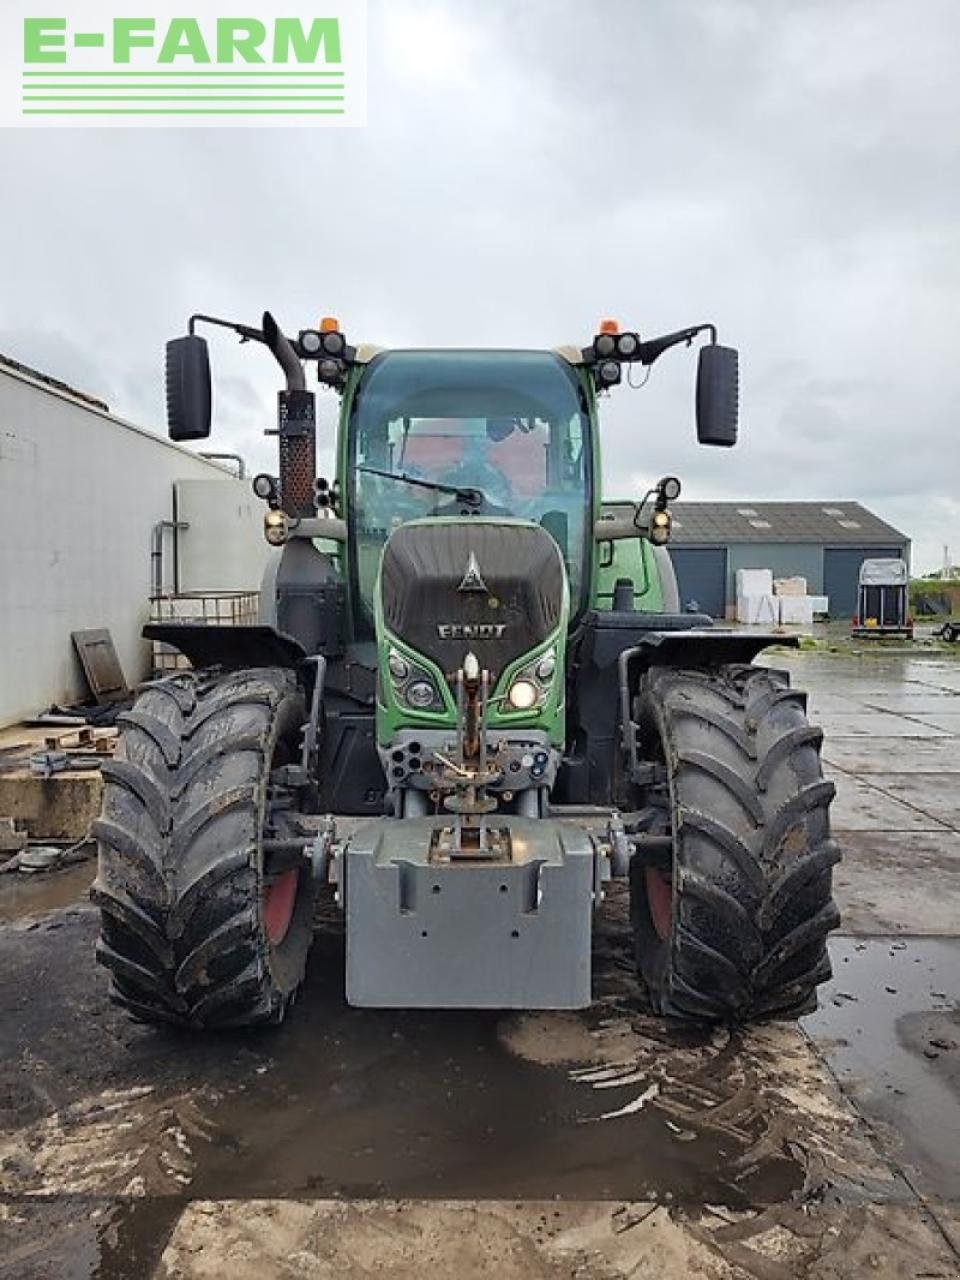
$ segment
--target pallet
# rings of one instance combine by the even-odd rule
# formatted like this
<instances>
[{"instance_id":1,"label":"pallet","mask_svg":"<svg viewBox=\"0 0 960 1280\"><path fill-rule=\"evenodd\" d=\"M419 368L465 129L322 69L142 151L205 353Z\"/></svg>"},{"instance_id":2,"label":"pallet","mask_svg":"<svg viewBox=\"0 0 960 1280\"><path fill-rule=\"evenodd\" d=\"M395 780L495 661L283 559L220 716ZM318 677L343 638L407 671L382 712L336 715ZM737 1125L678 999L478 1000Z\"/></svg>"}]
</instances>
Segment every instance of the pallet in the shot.
<instances>
[{"instance_id":1,"label":"pallet","mask_svg":"<svg viewBox=\"0 0 960 1280\"><path fill-rule=\"evenodd\" d=\"M44 743L45 749L49 751L82 752L89 754L91 750L97 754L112 754L118 738L118 731L115 727L95 728L86 724L75 729L45 736Z\"/></svg>"}]
</instances>

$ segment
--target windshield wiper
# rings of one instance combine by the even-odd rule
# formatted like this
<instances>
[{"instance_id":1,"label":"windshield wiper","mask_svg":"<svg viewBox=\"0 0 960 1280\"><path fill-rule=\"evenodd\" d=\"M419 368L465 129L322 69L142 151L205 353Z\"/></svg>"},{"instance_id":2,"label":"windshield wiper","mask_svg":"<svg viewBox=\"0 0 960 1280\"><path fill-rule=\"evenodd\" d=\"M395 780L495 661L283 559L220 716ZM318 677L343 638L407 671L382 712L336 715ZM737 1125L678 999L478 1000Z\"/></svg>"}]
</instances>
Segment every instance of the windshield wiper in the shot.
<instances>
[{"instance_id":1,"label":"windshield wiper","mask_svg":"<svg viewBox=\"0 0 960 1280\"><path fill-rule=\"evenodd\" d=\"M482 506L487 499L480 489L471 487L459 487L422 479L405 473L396 473L358 464L355 469L360 472L398 481L410 485L453 496L466 505L477 507Z\"/></svg>"}]
</instances>

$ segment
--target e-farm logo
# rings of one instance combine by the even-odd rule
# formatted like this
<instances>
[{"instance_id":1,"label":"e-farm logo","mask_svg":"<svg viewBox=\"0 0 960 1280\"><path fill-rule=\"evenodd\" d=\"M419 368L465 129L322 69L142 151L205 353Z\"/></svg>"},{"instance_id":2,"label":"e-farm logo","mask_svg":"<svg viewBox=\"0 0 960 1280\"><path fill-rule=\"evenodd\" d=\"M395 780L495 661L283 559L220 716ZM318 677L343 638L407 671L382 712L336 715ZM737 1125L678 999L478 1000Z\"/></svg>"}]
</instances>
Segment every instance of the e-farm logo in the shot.
<instances>
[{"instance_id":1,"label":"e-farm logo","mask_svg":"<svg viewBox=\"0 0 960 1280\"><path fill-rule=\"evenodd\" d=\"M2 0L7 24L18 9L16 39L4 38L0 50L0 123L7 125L85 125L240 126L287 125L356 126L365 123L366 73L366 0L260 0L259 4L228 5L228 0L148 0L134 7L126 0L111 5L107 0L64 4L58 15L57 0Z\"/></svg>"}]
</instances>

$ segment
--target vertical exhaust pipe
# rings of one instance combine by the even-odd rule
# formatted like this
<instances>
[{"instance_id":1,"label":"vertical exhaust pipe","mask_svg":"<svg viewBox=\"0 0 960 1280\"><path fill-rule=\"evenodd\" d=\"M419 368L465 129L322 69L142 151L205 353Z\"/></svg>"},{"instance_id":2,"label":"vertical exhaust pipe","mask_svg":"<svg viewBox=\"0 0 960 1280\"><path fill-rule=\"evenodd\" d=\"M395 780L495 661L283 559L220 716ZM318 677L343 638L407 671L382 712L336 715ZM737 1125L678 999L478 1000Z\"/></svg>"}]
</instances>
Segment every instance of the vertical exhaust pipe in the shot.
<instances>
[{"instance_id":1,"label":"vertical exhaust pipe","mask_svg":"<svg viewBox=\"0 0 960 1280\"><path fill-rule=\"evenodd\" d=\"M315 515L316 435L315 394L307 390L303 366L293 347L269 312L264 312L262 324L264 341L283 370L287 386L278 397L279 476L279 498L281 508L293 518L308 518Z\"/></svg>"}]
</instances>

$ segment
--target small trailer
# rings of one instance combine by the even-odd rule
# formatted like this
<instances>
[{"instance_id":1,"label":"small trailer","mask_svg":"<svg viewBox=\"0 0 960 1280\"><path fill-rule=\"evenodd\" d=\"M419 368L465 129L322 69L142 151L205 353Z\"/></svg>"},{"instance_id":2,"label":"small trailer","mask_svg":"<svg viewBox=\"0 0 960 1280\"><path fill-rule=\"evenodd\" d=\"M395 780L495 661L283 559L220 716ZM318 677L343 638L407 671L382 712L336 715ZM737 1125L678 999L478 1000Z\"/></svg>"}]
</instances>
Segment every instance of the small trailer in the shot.
<instances>
[{"instance_id":1,"label":"small trailer","mask_svg":"<svg viewBox=\"0 0 960 1280\"><path fill-rule=\"evenodd\" d=\"M852 625L852 636L874 636L903 634L912 639L914 631L913 620L909 612L909 575L906 560L898 559L867 559L862 562L859 575L857 609Z\"/></svg>"}]
</instances>

